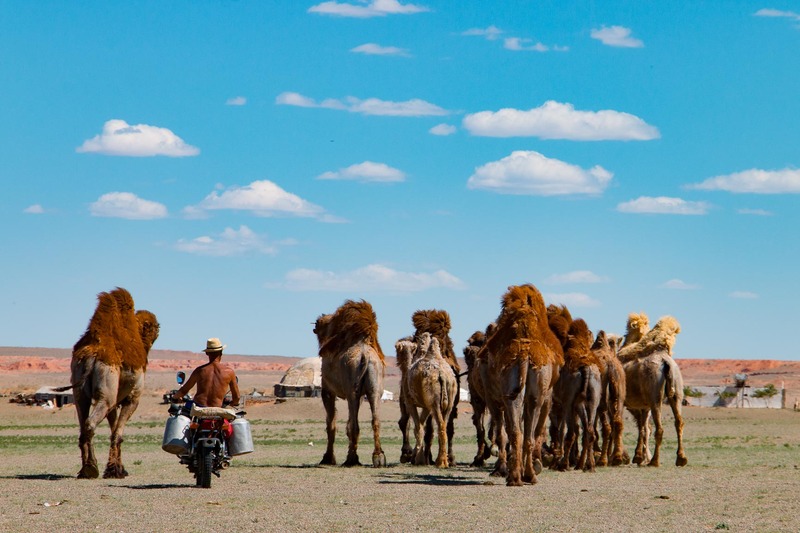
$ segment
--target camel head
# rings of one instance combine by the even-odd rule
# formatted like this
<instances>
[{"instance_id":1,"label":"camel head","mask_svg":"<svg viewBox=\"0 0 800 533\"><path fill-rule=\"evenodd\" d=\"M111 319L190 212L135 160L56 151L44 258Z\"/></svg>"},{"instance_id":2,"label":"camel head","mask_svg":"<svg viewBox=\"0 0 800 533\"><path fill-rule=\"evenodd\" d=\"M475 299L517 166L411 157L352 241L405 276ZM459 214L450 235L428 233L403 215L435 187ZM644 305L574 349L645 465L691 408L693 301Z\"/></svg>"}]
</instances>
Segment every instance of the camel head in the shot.
<instances>
[{"instance_id":1,"label":"camel head","mask_svg":"<svg viewBox=\"0 0 800 533\"><path fill-rule=\"evenodd\" d=\"M138 310L135 315L139 326L139 330L145 350L145 352L149 352L152 346L158 337L160 332L160 325L153 313L145 310Z\"/></svg>"},{"instance_id":2,"label":"camel head","mask_svg":"<svg viewBox=\"0 0 800 533\"><path fill-rule=\"evenodd\" d=\"M470 337L467 342L468 344L463 350L464 357L467 364L468 369L473 368L476 360L476 357L480 349L486 343L486 335L481 331L475 331Z\"/></svg>"},{"instance_id":3,"label":"camel head","mask_svg":"<svg viewBox=\"0 0 800 533\"><path fill-rule=\"evenodd\" d=\"M657 332L656 337L661 343L665 346L669 354L671 355L677 336L681 331L680 325L674 317L670 316L664 316L658 321L653 329L653 332Z\"/></svg>"},{"instance_id":4,"label":"camel head","mask_svg":"<svg viewBox=\"0 0 800 533\"><path fill-rule=\"evenodd\" d=\"M427 332L424 332L416 337L417 343L417 349L414 355L414 361L421 359L441 359L442 357L439 340L434 336Z\"/></svg>"},{"instance_id":5,"label":"camel head","mask_svg":"<svg viewBox=\"0 0 800 533\"><path fill-rule=\"evenodd\" d=\"M604 330L599 330L593 344L592 345L591 350L601 349L605 347L610 345L609 339Z\"/></svg>"},{"instance_id":6,"label":"camel head","mask_svg":"<svg viewBox=\"0 0 800 533\"><path fill-rule=\"evenodd\" d=\"M568 341L569 330L573 321L570 313L565 305L557 306L551 303L547 309L548 324L550 328L556 336L564 349Z\"/></svg>"},{"instance_id":7,"label":"camel head","mask_svg":"<svg viewBox=\"0 0 800 533\"><path fill-rule=\"evenodd\" d=\"M316 335L318 339L320 346L328 336L327 330L332 320L333 316L332 314L322 314L317 318L315 322L313 331Z\"/></svg>"},{"instance_id":8,"label":"camel head","mask_svg":"<svg viewBox=\"0 0 800 533\"><path fill-rule=\"evenodd\" d=\"M626 333L623 339L623 346L637 342L646 334L649 329L649 317L644 312L640 313L629 313L626 329Z\"/></svg>"},{"instance_id":9,"label":"camel head","mask_svg":"<svg viewBox=\"0 0 800 533\"><path fill-rule=\"evenodd\" d=\"M408 336L398 340L395 345L397 365L401 370L402 374L406 372L410 366L414 355L417 349L417 345L414 341L412 337Z\"/></svg>"}]
</instances>

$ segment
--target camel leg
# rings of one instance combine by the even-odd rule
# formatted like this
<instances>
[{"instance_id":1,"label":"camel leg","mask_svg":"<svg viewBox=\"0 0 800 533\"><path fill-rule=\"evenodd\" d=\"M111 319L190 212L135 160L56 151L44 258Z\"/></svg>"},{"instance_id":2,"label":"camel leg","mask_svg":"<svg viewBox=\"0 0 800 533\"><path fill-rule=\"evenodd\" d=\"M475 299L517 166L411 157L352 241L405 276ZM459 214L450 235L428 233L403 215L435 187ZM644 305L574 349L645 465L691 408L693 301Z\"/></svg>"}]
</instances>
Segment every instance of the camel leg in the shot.
<instances>
[{"instance_id":1,"label":"camel leg","mask_svg":"<svg viewBox=\"0 0 800 533\"><path fill-rule=\"evenodd\" d=\"M423 432L426 425L430 417L430 411L423 407L419 410L422 412L417 413L416 407L412 413L415 424L415 439L416 443L415 450L414 465L421 466L430 465L430 460L429 455L425 448Z\"/></svg>"},{"instance_id":2,"label":"camel leg","mask_svg":"<svg viewBox=\"0 0 800 533\"><path fill-rule=\"evenodd\" d=\"M435 422L438 430L438 452L435 464L438 468L448 468L449 463L448 450L448 433L447 429L448 421L448 417L442 413L441 407L435 401L433 408L431 418L435 418ZM450 415L449 411L446 415Z\"/></svg>"},{"instance_id":3,"label":"camel leg","mask_svg":"<svg viewBox=\"0 0 800 533\"><path fill-rule=\"evenodd\" d=\"M426 464L433 464L432 450L433 434L433 420L430 416L427 420L423 417L424 429L424 452L426 456Z\"/></svg>"},{"instance_id":4,"label":"camel leg","mask_svg":"<svg viewBox=\"0 0 800 533\"><path fill-rule=\"evenodd\" d=\"M322 465L336 465L334 449L336 430L336 394L323 388L321 394L322 400L326 413L326 422L327 444L326 451L320 463Z\"/></svg>"},{"instance_id":5,"label":"camel leg","mask_svg":"<svg viewBox=\"0 0 800 533\"><path fill-rule=\"evenodd\" d=\"M611 453L611 442L612 428L608 419L609 415L607 408L603 408L603 410L598 414L597 421L600 428L602 443L599 457L597 461L597 466L606 466L609 464L609 460Z\"/></svg>"},{"instance_id":6,"label":"camel leg","mask_svg":"<svg viewBox=\"0 0 800 533\"><path fill-rule=\"evenodd\" d=\"M380 408L379 404L380 392L373 390L368 395L371 411L371 423L374 441L374 447L372 457L374 467L387 467L385 455L381 447L380 432Z\"/></svg>"},{"instance_id":7,"label":"camel leg","mask_svg":"<svg viewBox=\"0 0 800 533\"><path fill-rule=\"evenodd\" d=\"M525 400L523 414L523 463L522 480L528 483L535 484L537 481L536 474L533 463L534 453L534 420L538 418L538 407L534 398L530 395Z\"/></svg>"},{"instance_id":8,"label":"camel leg","mask_svg":"<svg viewBox=\"0 0 800 533\"><path fill-rule=\"evenodd\" d=\"M653 455L647 466L657 467L660 466L660 449L662 442L664 430L661 418L661 408L659 403L651 407L652 417L656 428L655 433L655 442Z\"/></svg>"},{"instance_id":9,"label":"camel leg","mask_svg":"<svg viewBox=\"0 0 800 533\"><path fill-rule=\"evenodd\" d=\"M683 433L684 423L682 418L681 407L680 403L676 397L670 398L670 403L674 417L674 421L678 444L676 463L676 466L683 466L687 465L688 461L683 444Z\"/></svg>"},{"instance_id":10,"label":"camel leg","mask_svg":"<svg viewBox=\"0 0 800 533\"><path fill-rule=\"evenodd\" d=\"M505 430L504 417L503 412L495 406L490 407L493 422L495 429L496 438L495 439L498 451L498 455L493 470L489 475L495 477L506 477L508 472L507 461L507 434Z\"/></svg>"},{"instance_id":11,"label":"camel leg","mask_svg":"<svg viewBox=\"0 0 800 533\"><path fill-rule=\"evenodd\" d=\"M544 442L546 438L546 424L551 410L552 398L552 392L548 391L544 396L538 416L538 421L534 419L535 424L534 431L534 459L533 463L534 471L537 475L543 470L543 462L542 451Z\"/></svg>"},{"instance_id":12,"label":"camel leg","mask_svg":"<svg viewBox=\"0 0 800 533\"><path fill-rule=\"evenodd\" d=\"M520 403L516 398L506 400L504 405L505 423L507 429L510 448L508 456L508 473L506 477L507 482L507 486L523 486L521 476L522 442L522 435L520 429L520 420L521 408Z\"/></svg>"},{"instance_id":13,"label":"camel leg","mask_svg":"<svg viewBox=\"0 0 800 533\"><path fill-rule=\"evenodd\" d=\"M448 461L450 466L456 466L456 462L453 449L453 440L455 428L455 420L457 416L458 405L460 397L460 380L457 376L457 382L456 391L452 401L452 406L450 411L445 420L447 428L446 427L448 447ZM453 370L455 375L458 376L458 372L454 369Z\"/></svg>"},{"instance_id":14,"label":"camel leg","mask_svg":"<svg viewBox=\"0 0 800 533\"><path fill-rule=\"evenodd\" d=\"M120 479L125 477L129 474L125 469L121 457L121 445L123 441L123 435L126 424L137 408L139 403L144 380L144 375L136 376L136 381L130 392L125 399L121 402L119 406L109 411L107 418L111 429L109 456L109 460L105 471L102 477Z\"/></svg>"},{"instance_id":15,"label":"camel leg","mask_svg":"<svg viewBox=\"0 0 800 533\"><path fill-rule=\"evenodd\" d=\"M480 467L484 466L486 457L486 445L485 416L486 407L482 400L472 397L471 401L473 409L472 421L476 431L477 451L473 461L469 466L476 467Z\"/></svg>"},{"instance_id":16,"label":"camel leg","mask_svg":"<svg viewBox=\"0 0 800 533\"><path fill-rule=\"evenodd\" d=\"M348 454L345 462L343 466L348 467L361 465L359 460L357 451L360 432L358 417L361 401L361 393L352 390L347 398L348 410L347 435L349 443L348 448Z\"/></svg>"},{"instance_id":17,"label":"camel leg","mask_svg":"<svg viewBox=\"0 0 800 533\"><path fill-rule=\"evenodd\" d=\"M88 417L82 421L79 442L82 451L82 455L85 459L77 478L89 478L93 479L99 477L99 472L92 442L98 424L107 417L108 413L112 410L117 398L119 385L119 370L101 363L96 363L91 376L87 379L92 379L94 396L91 400L91 406Z\"/></svg>"},{"instance_id":18,"label":"camel leg","mask_svg":"<svg viewBox=\"0 0 800 533\"><path fill-rule=\"evenodd\" d=\"M646 443L647 421L648 411L639 409L631 410L637 424L638 434L633 463L639 465L646 464L645 451Z\"/></svg>"},{"instance_id":19,"label":"camel leg","mask_svg":"<svg viewBox=\"0 0 800 533\"><path fill-rule=\"evenodd\" d=\"M86 422L90 412L91 406L91 398L83 394L76 390L76 400L75 404L78 417L80 434L79 439L79 446L81 453L81 461L82 467L77 476L79 478L97 478L99 473L92 443L93 433L87 433L87 427Z\"/></svg>"},{"instance_id":20,"label":"camel leg","mask_svg":"<svg viewBox=\"0 0 800 533\"><path fill-rule=\"evenodd\" d=\"M413 450L411 449L409 435L409 418L410 416L404 400L400 402L400 409L401 415L398 423L402 438L402 443L400 461L402 463L406 463L413 460ZM405 396L402 393L401 396Z\"/></svg>"}]
</instances>

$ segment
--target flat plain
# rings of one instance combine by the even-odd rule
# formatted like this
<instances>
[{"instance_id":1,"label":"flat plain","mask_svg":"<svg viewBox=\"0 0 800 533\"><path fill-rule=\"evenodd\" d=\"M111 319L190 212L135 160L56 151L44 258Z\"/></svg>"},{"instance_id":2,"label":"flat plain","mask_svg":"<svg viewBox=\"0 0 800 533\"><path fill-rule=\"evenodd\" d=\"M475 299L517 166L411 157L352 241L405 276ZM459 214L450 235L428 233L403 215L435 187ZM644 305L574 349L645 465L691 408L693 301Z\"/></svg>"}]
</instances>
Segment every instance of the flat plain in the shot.
<instances>
[{"instance_id":1,"label":"flat plain","mask_svg":"<svg viewBox=\"0 0 800 533\"><path fill-rule=\"evenodd\" d=\"M246 406L255 442L255 452L234 458L233 464L207 489L196 488L191 474L160 447L167 406L160 403L162 394L174 386L173 372L148 372L146 394L127 428L122 457L130 476L122 480L75 480L80 465L75 408L47 409L0 401L0 449L4 450L0 473L0 531L347 531L715 531L800 531L800 413L787 409L684 408L688 467L674 467L676 443L671 416L666 416L661 468L629 466L597 469L596 473L543 471L536 485L506 488L504 480L488 476L490 469L468 467L476 450L469 404L461 403L456 428L455 448L458 465L446 470L400 464L399 405L391 400L381 404L382 440L389 467L319 467L325 444L324 412L319 398L257 401ZM65 373L0 373L0 390L31 389L36 383L63 384ZM267 389L281 378L282 370L239 372L242 391ZM369 465L372 445L368 405L362 404L359 456ZM336 453L341 462L346 455L345 402L339 401ZM108 450L108 425L103 423L95 440L98 457L103 463ZM635 444L634 423L626 416L625 445L630 448Z\"/></svg>"}]
</instances>

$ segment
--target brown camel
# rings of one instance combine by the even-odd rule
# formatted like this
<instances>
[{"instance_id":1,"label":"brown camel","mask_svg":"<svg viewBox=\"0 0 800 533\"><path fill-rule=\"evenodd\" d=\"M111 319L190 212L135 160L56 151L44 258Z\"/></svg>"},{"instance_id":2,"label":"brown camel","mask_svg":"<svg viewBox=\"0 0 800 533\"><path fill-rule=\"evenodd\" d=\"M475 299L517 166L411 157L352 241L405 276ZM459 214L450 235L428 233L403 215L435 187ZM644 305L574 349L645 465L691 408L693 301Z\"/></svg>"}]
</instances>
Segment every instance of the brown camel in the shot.
<instances>
[{"instance_id":1,"label":"brown camel","mask_svg":"<svg viewBox=\"0 0 800 533\"><path fill-rule=\"evenodd\" d=\"M414 465L431 464L423 443L423 426L431 417L435 420L438 432L439 449L435 465L446 469L449 465L449 456L452 456L452 443L447 436L447 423L458 393L457 379L451 367L441 353L438 339L426 332L417 337L415 344L404 340L404 353L413 344L414 350L411 363L407 367L403 377L405 394L404 399L406 410L414 421L416 445L414 451Z\"/></svg>"},{"instance_id":2,"label":"brown camel","mask_svg":"<svg viewBox=\"0 0 800 533\"><path fill-rule=\"evenodd\" d=\"M99 474L93 443L93 439L97 426L103 419L107 419L111 429L109 456L103 478L123 478L128 475L121 460L121 446L125 425L138 406L143 388L149 350L159 334L159 324L154 315L148 311L134 311L134 302L129 292L121 287L98 295L98 305L85 332L74 346L71 364L71 380L80 429L79 445L81 452L82 466L77 478L97 478Z\"/></svg>"},{"instance_id":3,"label":"brown camel","mask_svg":"<svg viewBox=\"0 0 800 533\"><path fill-rule=\"evenodd\" d=\"M595 423L602 392L601 374L605 369L591 350L592 334L584 320L578 319L571 322L564 350L564 364L558 381L554 388L554 405L556 397L561 410L557 438L564 441L563 451L571 451L577 443L578 435L582 433L582 445L574 468L594 472L595 466L593 445L595 441ZM571 468L571 453L563 453L557 468L563 471ZM564 438L564 425L567 431Z\"/></svg>"},{"instance_id":4,"label":"brown camel","mask_svg":"<svg viewBox=\"0 0 800 533\"><path fill-rule=\"evenodd\" d=\"M482 376L486 374L487 360L478 358L478 354L485 343L488 335L481 331L476 331L469 338L463 352L468 369L467 383L470 396L470 402L473 410L472 421L476 430L477 452L470 466L483 467L487 459L491 456L493 446L495 442L494 427L494 422L489 415L485 396L486 394ZM490 325L486 330L490 333L494 326ZM489 421L487 426L487 416Z\"/></svg>"},{"instance_id":5,"label":"brown camel","mask_svg":"<svg viewBox=\"0 0 800 533\"><path fill-rule=\"evenodd\" d=\"M668 316L661 319L654 328L646 333L636 343L629 343L617 353L625 371L627 386L625 404L636 420L639 432L633 463L660 466L660 448L664 432L661 417L661 407L665 400L669 403L673 413L678 444L676 466L684 466L688 463L683 444L683 422L681 410L683 399L683 381L679 367L671 356L676 336L680 331L680 326L673 317ZM646 463L648 416L652 416L656 428L655 435L655 445L652 458Z\"/></svg>"},{"instance_id":6,"label":"brown camel","mask_svg":"<svg viewBox=\"0 0 800 533\"><path fill-rule=\"evenodd\" d=\"M451 326L450 315L445 310L418 310L412 316L412 322L415 328L414 338L418 338L423 333L427 332L438 339L442 355L452 369L457 379L457 383L460 388L460 366L455 355L453 343L449 336ZM408 429L409 413L405 412L402 387L401 389L401 416L398 423L403 439L403 444L401 450L401 462L409 462L413 457L408 437ZM432 462L431 448L433 437L433 419L428 419L425 428L425 449L429 462ZM452 442L454 431L454 420L457 416L457 406L460 398L456 394L454 406L447 422L448 441ZM450 465L456 464L451 448L449 460Z\"/></svg>"},{"instance_id":7,"label":"brown camel","mask_svg":"<svg viewBox=\"0 0 800 533\"><path fill-rule=\"evenodd\" d=\"M548 326L546 309L540 292L531 284L511 286L503 297L501 313L497 321L497 327L479 354L488 357L486 389L492 416L495 420L503 420L505 431L498 431L498 460L493 474L498 475L506 469L507 486L520 486L524 481L536 483L536 470L541 470L541 447L544 437L546 420L550 410L553 383L557 380L558 370L563 363L563 353L560 343ZM510 446L506 459L506 433ZM520 418L524 424L520 432Z\"/></svg>"},{"instance_id":8,"label":"brown camel","mask_svg":"<svg viewBox=\"0 0 800 533\"><path fill-rule=\"evenodd\" d=\"M378 326L376 316L369 302L348 300L332 314L321 315L317 318L314 329L319 343L319 354L321 358L322 399L326 412L327 448L320 464L335 465L334 445L336 430L336 398L347 399L348 407L347 433L349 441L348 454L344 466L361 465L357 452L359 433L358 414L362 398L366 395L372 411L372 427L374 436L373 467L386 466L386 459L380 443L380 423L379 410L384 381L385 359L378 341Z\"/></svg>"},{"instance_id":9,"label":"brown camel","mask_svg":"<svg viewBox=\"0 0 800 533\"><path fill-rule=\"evenodd\" d=\"M625 451L622 438L624 426L623 413L626 390L626 383L624 370L622 364L616 356L616 338L610 338L604 331L600 329L591 348L593 353L605 368L602 378L602 393L598 416L602 434L602 447L596 464L603 466L610 464L615 467L630 461Z\"/></svg>"}]
</instances>

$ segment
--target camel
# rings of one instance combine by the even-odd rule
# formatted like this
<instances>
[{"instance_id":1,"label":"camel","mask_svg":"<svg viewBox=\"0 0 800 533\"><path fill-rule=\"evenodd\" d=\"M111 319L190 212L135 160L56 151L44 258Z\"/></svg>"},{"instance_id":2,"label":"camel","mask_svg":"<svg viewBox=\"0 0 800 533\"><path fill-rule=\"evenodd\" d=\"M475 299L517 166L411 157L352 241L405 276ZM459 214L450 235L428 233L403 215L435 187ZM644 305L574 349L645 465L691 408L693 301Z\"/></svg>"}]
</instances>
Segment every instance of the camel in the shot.
<instances>
[{"instance_id":1,"label":"camel","mask_svg":"<svg viewBox=\"0 0 800 533\"><path fill-rule=\"evenodd\" d=\"M546 309L540 291L531 284L510 287L502 299L502 308L495 330L479 353L479 358L487 357L487 377L485 381L487 397L493 419L502 420L505 431L498 431L498 459L493 475L500 475L505 469L507 486L521 486L524 482L537 483L536 472L541 470L541 447L544 437L545 423L550 410L553 383L558 379L558 370L563 363L563 351L558 340L548 326ZM506 452L506 437L510 445ZM522 432L519 426L522 417Z\"/></svg>"},{"instance_id":2,"label":"camel","mask_svg":"<svg viewBox=\"0 0 800 533\"><path fill-rule=\"evenodd\" d=\"M378 328L377 319L372 307L368 302L347 300L334 313L320 315L316 320L314 329L319 345L319 354L321 358L322 399L326 413L327 448L320 465L336 465L334 446L336 431L336 397L347 400L348 407L347 435L349 440L348 456L343 466L356 466L361 464L357 452L359 433L358 414L362 398L366 395L371 408L374 443L372 458L374 467L386 466L386 459L380 443L380 421L379 410L385 371L385 358L378 341Z\"/></svg>"},{"instance_id":3,"label":"camel","mask_svg":"<svg viewBox=\"0 0 800 533\"><path fill-rule=\"evenodd\" d=\"M418 338L423 333L427 332L438 339L442 355L451 367L457 379L457 383L460 388L460 366L455 355L453 343L449 336L451 326L450 315L445 310L419 310L412 314L412 322L415 328L414 338ZM403 436L403 444L401 450L401 463L408 462L413 458L408 435L408 427L409 413L405 412L402 387L400 400L401 408L401 416L398 422L399 427ZM433 436L433 421L429 419L425 427L425 452L428 456L429 462L432 462L431 447ZM454 405L447 422L448 441L452 443L454 432L454 420L457 416L457 407L460 397L456 395ZM449 464L456 465L455 459L451 447L450 451Z\"/></svg>"},{"instance_id":4,"label":"camel","mask_svg":"<svg viewBox=\"0 0 800 533\"><path fill-rule=\"evenodd\" d=\"M564 347L564 364L558 381L554 388L554 405L556 397L561 410L558 427L556 431L558 442L564 442L562 455L558 464L558 469L564 471L571 467L571 451L577 442L578 434L582 432L582 444L579 457L574 468L594 472L595 466L593 445L595 440L595 423L601 396L602 383L601 375L606 369L591 350L592 335L584 320L578 319L572 321L568 331L567 340ZM564 425L568 430L564 438Z\"/></svg>"},{"instance_id":5,"label":"camel","mask_svg":"<svg viewBox=\"0 0 800 533\"><path fill-rule=\"evenodd\" d=\"M458 386L456 376L448 362L442 355L438 339L426 332L417 337L416 342L404 340L398 350L404 354L403 367L404 399L406 410L414 421L415 431L414 465L431 464L423 442L423 426L431 418L435 419L438 432L438 453L435 465L440 468L450 467L449 458L452 454L452 441L448 440L447 425L458 391ZM413 345L412 359L409 365L406 355L410 353Z\"/></svg>"},{"instance_id":6,"label":"camel","mask_svg":"<svg viewBox=\"0 0 800 533\"><path fill-rule=\"evenodd\" d=\"M93 443L93 439L97 426L103 419L107 419L111 429L109 456L103 478L125 478L128 474L121 460L121 447L125 425L138 406L143 389L149 351L159 334L159 324L154 314L145 310L135 311L133 299L127 290L118 287L109 292L102 292L97 296L98 304L85 332L73 348L71 367L71 386L62 389L73 388L80 430L79 445L81 452L82 467L76 477L84 479L98 478L99 474Z\"/></svg>"},{"instance_id":7,"label":"camel","mask_svg":"<svg viewBox=\"0 0 800 533\"><path fill-rule=\"evenodd\" d=\"M625 451L622 438L624 426L623 416L626 388L625 374L622 364L616 356L616 337L607 335L604 330L599 330L591 349L595 356L606 369L601 375L602 381L602 393L597 420L601 424L602 440L602 446L597 462L599 466L613 465L618 466L630 461Z\"/></svg>"},{"instance_id":8,"label":"camel","mask_svg":"<svg viewBox=\"0 0 800 533\"><path fill-rule=\"evenodd\" d=\"M485 398L486 394L482 376L485 372L485 368L481 371L480 366L485 367L487 363L485 359L479 359L478 354L485 343L488 335L481 331L475 331L467 341L467 345L463 350L464 357L468 368L468 376L467 380L471 406L473 410L472 421L476 430L477 452L470 466L483 467L486 461L491 455L494 442L494 421L490 416L487 428L486 420L488 413L488 408ZM492 324L486 331L491 333Z\"/></svg>"},{"instance_id":9,"label":"camel","mask_svg":"<svg viewBox=\"0 0 800 533\"><path fill-rule=\"evenodd\" d=\"M628 342L620 349L618 356L623 365L626 377L626 392L625 405L637 421L639 434L633 462L640 465L645 464L656 467L660 465L660 448L664 432L661 417L661 406L665 400L669 403L673 413L678 444L676 466L684 466L688 463L683 444L683 421L681 411L683 399L683 381L679 367L671 356L676 336L681 331L677 321L669 315L659 320L655 327L643 335L635 343ZM655 426L655 446L651 459L647 461L648 416L652 416ZM626 334L626 341L639 335L635 329L633 334Z\"/></svg>"}]
</instances>

